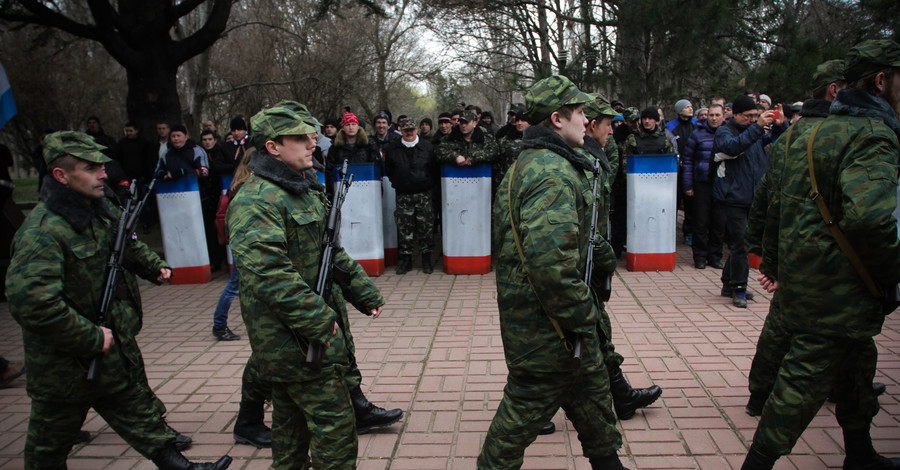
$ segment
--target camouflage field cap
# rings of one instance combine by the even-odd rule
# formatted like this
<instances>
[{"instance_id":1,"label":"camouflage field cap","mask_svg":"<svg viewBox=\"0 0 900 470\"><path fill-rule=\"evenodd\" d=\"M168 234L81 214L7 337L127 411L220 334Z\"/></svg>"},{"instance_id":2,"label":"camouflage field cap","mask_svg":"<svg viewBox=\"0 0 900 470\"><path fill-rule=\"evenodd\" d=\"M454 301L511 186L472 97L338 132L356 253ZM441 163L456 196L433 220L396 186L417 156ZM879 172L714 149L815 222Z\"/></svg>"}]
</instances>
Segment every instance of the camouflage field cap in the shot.
<instances>
[{"instance_id":1,"label":"camouflage field cap","mask_svg":"<svg viewBox=\"0 0 900 470\"><path fill-rule=\"evenodd\" d=\"M844 72L844 79L850 83L884 69L894 67L900 67L900 44L890 40L867 40L853 47L848 54L846 60L846 68Z\"/></svg>"},{"instance_id":2,"label":"camouflage field cap","mask_svg":"<svg viewBox=\"0 0 900 470\"><path fill-rule=\"evenodd\" d=\"M415 122L412 118L406 117L407 118L400 119L398 125L399 130L414 129L417 127Z\"/></svg>"},{"instance_id":3,"label":"camouflage field cap","mask_svg":"<svg viewBox=\"0 0 900 470\"><path fill-rule=\"evenodd\" d=\"M623 112L623 116L626 121L632 122L636 121L640 119L640 111L635 107L629 107Z\"/></svg>"},{"instance_id":4,"label":"camouflage field cap","mask_svg":"<svg viewBox=\"0 0 900 470\"><path fill-rule=\"evenodd\" d=\"M834 82L841 80L844 80L844 71L846 62L843 60L838 59L834 60L830 60L818 65L813 75L813 82L812 84L814 89L829 85Z\"/></svg>"},{"instance_id":5,"label":"camouflage field cap","mask_svg":"<svg viewBox=\"0 0 900 470\"><path fill-rule=\"evenodd\" d=\"M283 100L275 105L275 107L281 106L286 107L300 116L303 121L312 126L317 126L321 127L322 125L311 113L306 106L296 101L290 100Z\"/></svg>"},{"instance_id":6,"label":"camouflage field cap","mask_svg":"<svg viewBox=\"0 0 900 470\"><path fill-rule=\"evenodd\" d=\"M254 146L259 149L263 148L268 140L275 140L278 136L293 135L303 135L316 132L315 128L311 125L303 120L303 117L291 109L287 106L275 106L270 108L264 109L251 118L251 132Z\"/></svg>"},{"instance_id":7,"label":"camouflage field cap","mask_svg":"<svg viewBox=\"0 0 900 470\"><path fill-rule=\"evenodd\" d=\"M596 119L602 116L617 117L621 115L613 109L608 99L600 93L590 93L589 95L592 99L591 101L585 104L585 110L584 110L586 117L590 120Z\"/></svg>"},{"instance_id":8,"label":"camouflage field cap","mask_svg":"<svg viewBox=\"0 0 900 470\"><path fill-rule=\"evenodd\" d=\"M473 111L469 110L465 110L460 113L458 120L460 120L470 122L478 120L476 115Z\"/></svg>"},{"instance_id":9,"label":"camouflage field cap","mask_svg":"<svg viewBox=\"0 0 900 470\"><path fill-rule=\"evenodd\" d=\"M525 115L531 124L537 124L565 105L570 105L586 103L593 101L591 97L577 88L567 77L560 75L555 75L538 81L525 93L526 105Z\"/></svg>"},{"instance_id":10,"label":"camouflage field cap","mask_svg":"<svg viewBox=\"0 0 900 470\"><path fill-rule=\"evenodd\" d=\"M104 163L112 160L101 152L108 148L99 144L90 136L84 133L76 131L59 131L47 135L43 141L43 154L45 162L49 163L58 158L63 156L68 155L90 162L99 163Z\"/></svg>"}]
</instances>

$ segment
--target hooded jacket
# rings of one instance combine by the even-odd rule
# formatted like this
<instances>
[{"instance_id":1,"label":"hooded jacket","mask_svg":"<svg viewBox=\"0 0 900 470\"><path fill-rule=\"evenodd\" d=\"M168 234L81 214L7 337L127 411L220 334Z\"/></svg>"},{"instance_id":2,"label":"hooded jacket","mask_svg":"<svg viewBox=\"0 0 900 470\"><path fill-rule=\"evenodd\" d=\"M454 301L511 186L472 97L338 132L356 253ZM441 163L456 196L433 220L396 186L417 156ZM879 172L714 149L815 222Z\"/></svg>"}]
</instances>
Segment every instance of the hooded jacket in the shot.
<instances>
[{"instance_id":1,"label":"hooded jacket","mask_svg":"<svg viewBox=\"0 0 900 470\"><path fill-rule=\"evenodd\" d=\"M713 196L715 201L734 206L749 208L758 184L766 170L768 158L765 152L764 147L774 140L773 134L768 133L755 122L747 126L742 126L736 123L733 118L728 120L716 130L714 139L713 154L721 152L725 155L736 158L723 160L721 164L724 168L724 176L718 176L719 170L713 181ZM774 131L780 133L780 129L776 126Z\"/></svg>"}]
</instances>

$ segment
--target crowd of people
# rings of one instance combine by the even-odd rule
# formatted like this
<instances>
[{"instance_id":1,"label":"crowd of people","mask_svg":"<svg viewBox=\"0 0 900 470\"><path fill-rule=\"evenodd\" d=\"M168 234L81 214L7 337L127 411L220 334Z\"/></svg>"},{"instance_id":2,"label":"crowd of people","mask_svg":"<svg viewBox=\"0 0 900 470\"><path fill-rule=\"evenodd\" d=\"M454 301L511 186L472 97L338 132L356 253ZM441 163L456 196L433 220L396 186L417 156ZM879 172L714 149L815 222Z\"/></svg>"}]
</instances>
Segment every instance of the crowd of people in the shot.
<instances>
[{"instance_id":1,"label":"crowd of people","mask_svg":"<svg viewBox=\"0 0 900 470\"><path fill-rule=\"evenodd\" d=\"M142 140L131 122L118 142L103 132L98 118L88 118L86 133L47 129L35 162L43 169L41 201L16 234L7 286L11 313L23 329L26 364L4 362L3 386L25 371L33 407L25 450L26 468L62 467L89 408L94 408L133 447L163 469L227 469L229 456L205 465L188 462L181 453L191 441L164 423L165 407L150 389L135 337L142 325L136 275L160 284L172 276L169 266L141 242L128 243L129 266L107 324L99 324L95 313L122 199L136 180L140 194L152 178L198 177L211 264L221 265L227 240L236 266L215 310L213 336L225 341L241 339L226 326L231 301L238 295L252 351L242 378L242 398L234 433L235 441L273 449L273 468L293 468L314 459L317 468L354 468L358 434L399 421L405 413L374 406L363 394L346 304L377 319L386 302L360 265L338 246L334 260L334 287L325 298L314 286L335 171L343 162L380 164L396 192L400 275L411 270L415 253L421 254L421 271L431 274L435 224L439 224L438 165L492 166L493 239L501 333L509 372L506 387L478 459L478 469L518 468L535 435L554 432L550 419L561 406L574 425L593 469L623 469L616 452L623 442L615 424L661 397L661 388L633 389L624 377L605 306L609 278L626 246L626 162L630 155L675 154L679 160L678 205L684 209L683 240L692 247L694 268L721 268L722 293L738 308L747 308L750 252L761 257L759 286L774 295L750 371L750 397L745 411L761 419L742 470L771 469L779 457L788 454L825 399L834 399L845 442L845 469L899 469L900 459L883 458L874 449L868 432L885 384L873 383L877 356L873 337L896 305L891 295L900 279L900 242L896 217L900 126L900 44L884 40L859 43L845 58L820 64L812 80L812 98L793 104L776 104L766 95L749 91L728 102L720 96L696 110L689 99L675 102L676 118L666 122L661 106L638 108L578 89L567 77L556 75L535 82L499 128L491 112L462 103L433 122L381 111L374 116L371 136L350 108L321 124L303 104L285 100L248 118L236 115L223 138L208 120L196 145L182 124L157 123L157 143ZM84 371L94 356L103 356L102 395L85 382ZM265 401L273 402L272 429L262 422Z\"/></svg>"}]
</instances>

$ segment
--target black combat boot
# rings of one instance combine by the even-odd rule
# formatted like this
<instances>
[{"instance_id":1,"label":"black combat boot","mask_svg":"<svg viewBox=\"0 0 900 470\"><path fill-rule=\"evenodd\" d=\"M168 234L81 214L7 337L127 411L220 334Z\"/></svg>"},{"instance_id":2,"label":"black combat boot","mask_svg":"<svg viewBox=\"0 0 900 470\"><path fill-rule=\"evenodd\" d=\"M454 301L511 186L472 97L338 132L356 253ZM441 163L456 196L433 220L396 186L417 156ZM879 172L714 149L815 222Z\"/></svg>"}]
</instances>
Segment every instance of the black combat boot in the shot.
<instances>
[{"instance_id":1,"label":"black combat boot","mask_svg":"<svg viewBox=\"0 0 900 470\"><path fill-rule=\"evenodd\" d=\"M843 470L896 470L900 469L900 458L886 458L878 454L872 446L869 428L855 430L843 429L846 455L843 466Z\"/></svg>"},{"instance_id":2,"label":"black combat boot","mask_svg":"<svg viewBox=\"0 0 900 470\"><path fill-rule=\"evenodd\" d=\"M550 422L549 422L540 430L538 434L541 435L549 435L555 433L556 429L555 425L552 421Z\"/></svg>"},{"instance_id":3,"label":"black combat boot","mask_svg":"<svg viewBox=\"0 0 900 470\"><path fill-rule=\"evenodd\" d=\"M422 253L422 273L429 274L433 273L433 268L431 260L431 256L430 253Z\"/></svg>"},{"instance_id":4,"label":"black combat boot","mask_svg":"<svg viewBox=\"0 0 900 470\"><path fill-rule=\"evenodd\" d=\"M197 463L191 462L184 457L173 445L169 445L152 458L152 462L161 470L224 470L228 468L232 462L232 458L226 455L222 457L214 463L210 462Z\"/></svg>"},{"instance_id":5,"label":"black combat boot","mask_svg":"<svg viewBox=\"0 0 900 470\"><path fill-rule=\"evenodd\" d=\"M400 275L405 274L410 271L412 263L411 259L411 255L400 255L397 267L396 273Z\"/></svg>"},{"instance_id":6,"label":"black combat boot","mask_svg":"<svg viewBox=\"0 0 900 470\"><path fill-rule=\"evenodd\" d=\"M171 430L176 434L175 447L178 451L184 451L191 447L192 443L192 438L188 436L184 435L177 431L172 428L167 423L167 427Z\"/></svg>"},{"instance_id":7,"label":"black combat boot","mask_svg":"<svg viewBox=\"0 0 900 470\"><path fill-rule=\"evenodd\" d=\"M654 385L645 389L634 389L629 385L620 368L614 374L610 374L610 389L616 414L619 420L627 420L632 418L635 414L636 410L647 406L653 403L661 396L662 390L659 386Z\"/></svg>"},{"instance_id":8,"label":"black combat boot","mask_svg":"<svg viewBox=\"0 0 900 470\"><path fill-rule=\"evenodd\" d=\"M404 415L402 410L398 409L387 410L376 406L369 402L364 395L360 387L355 387L350 394L354 410L356 421L356 426L358 435L368 433L372 428L379 427L385 427L395 423L401 419Z\"/></svg>"},{"instance_id":9,"label":"black combat boot","mask_svg":"<svg viewBox=\"0 0 900 470\"><path fill-rule=\"evenodd\" d=\"M771 470L773 467L777 459L768 456L759 451L755 446L751 445L750 449L740 470Z\"/></svg>"},{"instance_id":10,"label":"black combat boot","mask_svg":"<svg viewBox=\"0 0 900 470\"><path fill-rule=\"evenodd\" d=\"M247 444L259 448L271 448L272 444L271 433L271 429L264 424L264 402L253 402L242 400L240 404L239 413L233 431L233 438L238 443Z\"/></svg>"},{"instance_id":11,"label":"black combat boot","mask_svg":"<svg viewBox=\"0 0 900 470\"><path fill-rule=\"evenodd\" d=\"M614 454L613 455L599 458L590 458L589 460L592 470L629 470L620 462L618 455Z\"/></svg>"}]
</instances>

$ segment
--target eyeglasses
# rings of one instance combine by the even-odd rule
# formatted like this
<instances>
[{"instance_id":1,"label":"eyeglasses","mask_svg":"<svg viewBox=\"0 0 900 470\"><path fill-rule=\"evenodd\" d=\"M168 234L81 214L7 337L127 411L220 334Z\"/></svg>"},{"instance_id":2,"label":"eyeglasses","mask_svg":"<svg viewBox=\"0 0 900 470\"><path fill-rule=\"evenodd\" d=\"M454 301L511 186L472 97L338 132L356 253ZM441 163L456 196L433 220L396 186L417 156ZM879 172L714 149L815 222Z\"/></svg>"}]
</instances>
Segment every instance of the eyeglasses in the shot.
<instances>
[{"instance_id":1,"label":"eyeglasses","mask_svg":"<svg viewBox=\"0 0 900 470\"><path fill-rule=\"evenodd\" d=\"M760 114L756 112L746 112L741 114L743 114L743 115L751 120L755 120L759 118Z\"/></svg>"}]
</instances>

